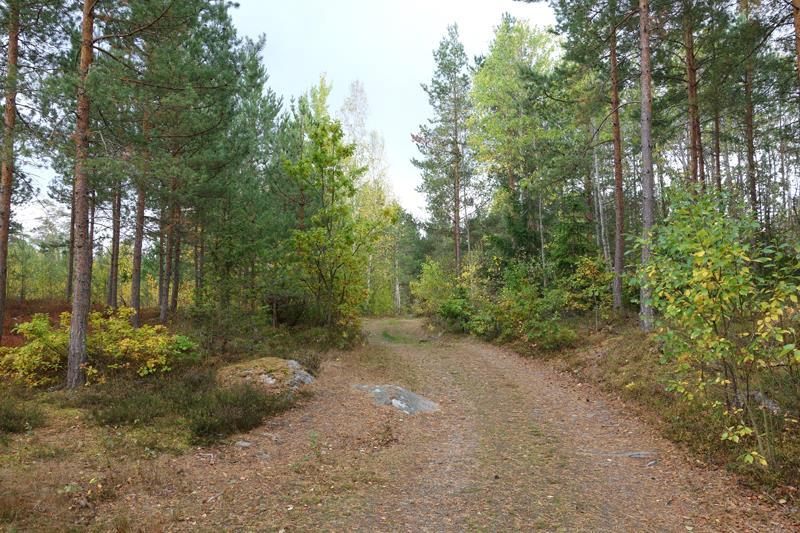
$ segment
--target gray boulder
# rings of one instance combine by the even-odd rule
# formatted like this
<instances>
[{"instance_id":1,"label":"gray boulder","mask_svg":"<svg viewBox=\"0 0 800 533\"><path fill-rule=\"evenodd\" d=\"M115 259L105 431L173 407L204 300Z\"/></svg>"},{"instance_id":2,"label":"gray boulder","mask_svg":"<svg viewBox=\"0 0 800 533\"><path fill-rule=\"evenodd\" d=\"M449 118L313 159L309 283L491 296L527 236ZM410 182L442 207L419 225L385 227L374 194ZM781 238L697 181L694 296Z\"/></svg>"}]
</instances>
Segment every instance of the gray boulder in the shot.
<instances>
[{"instance_id":1,"label":"gray boulder","mask_svg":"<svg viewBox=\"0 0 800 533\"><path fill-rule=\"evenodd\" d=\"M391 406L407 414L411 415L420 412L432 412L440 410L438 404L404 388L394 385L355 385L356 389L372 394L375 404Z\"/></svg>"}]
</instances>

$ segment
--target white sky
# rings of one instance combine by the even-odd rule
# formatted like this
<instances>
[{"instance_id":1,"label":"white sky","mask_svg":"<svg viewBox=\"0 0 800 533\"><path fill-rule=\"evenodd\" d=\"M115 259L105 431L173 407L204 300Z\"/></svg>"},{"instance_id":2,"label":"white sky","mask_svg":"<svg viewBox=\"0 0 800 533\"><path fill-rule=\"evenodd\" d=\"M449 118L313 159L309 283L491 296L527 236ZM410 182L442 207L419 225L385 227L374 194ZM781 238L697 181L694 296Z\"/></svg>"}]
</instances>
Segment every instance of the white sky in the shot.
<instances>
[{"instance_id":1,"label":"white sky","mask_svg":"<svg viewBox=\"0 0 800 533\"><path fill-rule=\"evenodd\" d=\"M233 20L240 34L255 38L261 34L266 35L264 62L270 77L269 85L286 99L303 93L316 83L322 72L333 85L330 105L332 113L338 111L352 81L358 79L363 82L369 103L368 127L382 133L385 139L391 184L400 203L417 217L424 216L425 198L415 190L420 181L418 171L409 161L418 154L410 136L429 116L427 97L419 85L430 80L434 69L432 53L445 33L448 24L457 23L469 58L486 52L494 30L504 12L543 26L555 24L554 15L545 2L529 4L506 0L410 0L400 1L378 0L240 0L240 8L232 10Z\"/></svg>"},{"instance_id":2,"label":"white sky","mask_svg":"<svg viewBox=\"0 0 800 533\"><path fill-rule=\"evenodd\" d=\"M447 24L457 23L469 58L486 52L494 30L504 12L508 12L535 25L547 26L556 23L551 9L543 2L532 4L503 0L410 0L400 1L378 0L240 0L240 7L232 10L233 21L240 34L254 38L266 34L266 46L263 59L270 77L269 84L286 101L305 92L317 82L321 73L325 73L333 88L330 103L332 113L338 111L353 80L363 81L369 104L368 127L379 131L385 138L390 182L401 205L419 218L425 214L425 198L415 190L421 180L410 160L418 154L410 136L429 116L427 97L419 85L430 80L434 68L432 54L446 30ZM14 214L27 230L33 229L43 211L41 204L35 200ZM33 180L44 196L52 172L48 169L30 169L35 176Z\"/></svg>"}]
</instances>

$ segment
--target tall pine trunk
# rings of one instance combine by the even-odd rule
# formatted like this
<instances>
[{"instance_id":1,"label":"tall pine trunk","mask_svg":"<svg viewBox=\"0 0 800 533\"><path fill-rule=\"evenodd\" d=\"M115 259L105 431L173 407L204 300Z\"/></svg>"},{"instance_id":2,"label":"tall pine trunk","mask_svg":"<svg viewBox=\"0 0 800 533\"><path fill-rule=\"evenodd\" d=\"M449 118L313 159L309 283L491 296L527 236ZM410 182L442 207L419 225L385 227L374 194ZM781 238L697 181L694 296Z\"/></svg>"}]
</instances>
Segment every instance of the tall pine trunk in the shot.
<instances>
[{"instance_id":1,"label":"tall pine trunk","mask_svg":"<svg viewBox=\"0 0 800 533\"><path fill-rule=\"evenodd\" d=\"M74 183L73 183L70 200L70 226L68 248L67 280L66 295L67 300L71 301L72 297L73 287L74 263L75 223L75 194Z\"/></svg>"},{"instance_id":2,"label":"tall pine trunk","mask_svg":"<svg viewBox=\"0 0 800 533\"><path fill-rule=\"evenodd\" d=\"M173 255L173 281L169 309L173 315L177 312L180 283L180 269L181 247L181 236L179 224L175 231L175 241Z\"/></svg>"},{"instance_id":3,"label":"tall pine trunk","mask_svg":"<svg viewBox=\"0 0 800 533\"><path fill-rule=\"evenodd\" d=\"M2 168L0 172L0 341L2 337L5 320L8 262L8 247L9 241L12 187L15 161L14 142L16 115L17 80L18 68L18 48L20 28L20 9L18 0L11 0L8 7L9 11L6 84L3 139Z\"/></svg>"},{"instance_id":4,"label":"tall pine trunk","mask_svg":"<svg viewBox=\"0 0 800 533\"><path fill-rule=\"evenodd\" d=\"M202 298L203 282L203 272L204 240L203 229L199 222L196 226L194 249L194 275L195 293L194 298L195 304L199 304Z\"/></svg>"},{"instance_id":5,"label":"tall pine trunk","mask_svg":"<svg viewBox=\"0 0 800 533\"><path fill-rule=\"evenodd\" d=\"M145 191L143 183L140 182L137 186L137 193L135 223L134 241L132 263L131 286L131 306L134 310L132 321L134 327L139 327L141 323L141 289L142 255L144 232L145 210Z\"/></svg>"},{"instance_id":6,"label":"tall pine trunk","mask_svg":"<svg viewBox=\"0 0 800 533\"><path fill-rule=\"evenodd\" d=\"M642 155L642 185L643 201L642 205L643 227L642 264L645 268L650 261L650 246L648 241L654 222L654 181L652 151L652 98L651 77L649 0L640 0L640 21L641 79L640 83L641 93L641 133ZM644 331L652 331L654 320L654 313L650 301L652 294L648 283L644 282L641 287L640 318L641 326Z\"/></svg>"},{"instance_id":7,"label":"tall pine trunk","mask_svg":"<svg viewBox=\"0 0 800 533\"><path fill-rule=\"evenodd\" d=\"M754 130L754 109L753 96L752 73L752 66L747 65L745 75L745 125L747 173L747 188L750 204L754 219L758 221L758 214L759 212L756 173Z\"/></svg>"},{"instance_id":8,"label":"tall pine trunk","mask_svg":"<svg viewBox=\"0 0 800 533\"><path fill-rule=\"evenodd\" d=\"M796 67L799 80L800 78L800 0L792 0L793 21L795 33L795 43L796 63Z\"/></svg>"},{"instance_id":9,"label":"tall pine trunk","mask_svg":"<svg viewBox=\"0 0 800 533\"><path fill-rule=\"evenodd\" d=\"M86 380L85 366L87 359L87 341L88 317L90 308L92 245L89 233L89 186L86 165L87 166L90 125L90 98L87 92L87 79L93 58L94 6L97 0L84 0L81 33L79 72L77 99L77 116L75 134L75 206L74 274L66 387L76 388L84 384Z\"/></svg>"},{"instance_id":10,"label":"tall pine trunk","mask_svg":"<svg viewBox=\"0 0 800 533\"><path fill-rule=\"evenodd\" d=\"M714 136L715 182L718 193L721 192L722 188L721 156L721 119L719 109L716 109L714 116Z\"/></svg>"},{"instance_id":11,"label":"tall pine trunk","mask_svg":"<svg viewBox=\"0 0 800 533\"><path fill-rule=\"evenodd\" d=\"M605 223L605 209L602 192L600 185L600 170L599 159L597 153L597 147L592 147L595 195L597 208L598 236L598 241L602 248L604 260L608 268L612 269L612 263L609 243ZM592 128L594 131L594 124Z\"/></svg>"},{"instance_id":12,"label":"tall pine trunk","mask_svg":"<svg viewBox=\"0 0 800 533\"><path fill-rule=\"evenodd\" d=\"M135 310L131 319L133 326L138 328L141 324L141 289L142 267L142 255L144 235L146 196L146 185L150 167L148 144L151 127L149 109L145 103L142 119L142 137L145 148L143 155L143 169L142 174L137 182L137 192L134 239L132 263L131 288L131 307Z\"/></svg>"},{"instance_id":13,"label":"tall pine trunk","mask_svg":"<svg viewBox=\"0 0 800 533\"><path fill-rule=\"evenodd\" d=\"M460 173L459 169L460 165L460 161L456 160L454 167L454 201L453 224L454 250L456 276L460 278L461 270L461 253L460 230L460 210L461 192Z\"/></svg>"},{"instance_id":14,"label":"tall pine trunk","mask_svg":"<svg viewBox=\"0 0 800 533\"><path fill-rule=\"evenodd\" d=\"M754 130L753 74L753 69L752 58L748 58L745 63L744 93L745 99L745 114L744 121L747 169L746 167L747 179L747 190L753 218L757 221L759 212L756 173ZM740 7L748 24L751 24L750 17L749 0L741 0Z\"/></svg>"},{"instance_id":15,"label":"tall pine trunk","mask_svg":"<svg viewBox=\"0 0 800 533\"><path fill-rule=\"evenodd\" d=\"M114 194L112 200L112 233L111 254L108 281L107 306L116 310L118 306L118 280L119 264L121 213L121 186L118 182L115 186Z\"/></svg>"},{"instance_id":16,"label":"tall pine trunk","mask_svg":"<svg viewBox=\"0 0 800 533\"><path fill-rule=\"evenodd\" d=\"M684 43L687 83L688 115L690 180L695 183L700 182L703 187L705 186L705 178L699 113L697 71L694 42L692 15L693 2L689 1L685 6L684 19Z\"/></svg>"},{"instance_id":17,"label":"tall pine trunk","mask_svg":"<svg viewBox=\"0 0 800 533\"><path fill-rule=\"evenodd\" d=\"M163 276L162 283L160 287L159 304L159 323L166 324L168 316L170 291L169 290L172 276L174 241L174 219L170 214L170 218L166 225L167 229L164 247L165 252L164 257Z\"/></svg>"},{"instance_id":18,"label":"tall pine trunk","mask_svg":"<svg viewBox=\"0 0 800 533\"><path fill-rule=\"evenodd\" d=\"M616 213L615 222L614 270L613 293L613 307L616 312L621 311L623 302L622 293L622 279L624 268L624 205L622 159L622 148L619 109L620 104L618 80L617 37L617 30L616 25L612 30L610 38L611 84L612 126L614 156L615 194L615 207Z\"/></svg>"}]
</instances>

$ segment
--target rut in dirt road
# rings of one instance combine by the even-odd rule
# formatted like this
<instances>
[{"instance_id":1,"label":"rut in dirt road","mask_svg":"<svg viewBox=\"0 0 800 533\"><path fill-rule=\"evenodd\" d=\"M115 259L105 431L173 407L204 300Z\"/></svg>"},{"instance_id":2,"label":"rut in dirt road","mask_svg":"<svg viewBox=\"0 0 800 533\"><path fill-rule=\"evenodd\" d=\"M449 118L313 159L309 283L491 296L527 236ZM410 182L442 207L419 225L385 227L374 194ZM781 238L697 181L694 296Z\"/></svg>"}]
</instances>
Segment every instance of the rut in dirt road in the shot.
<instances>
[{"instance_id":1,"label":"rut in dirt road","mask_svg":"<svg viewBox=\"0 0 800 533\"><path fill-rule=\"evenodd\" d=\"M371 323L372 341L392 345L388 348L426 375L424 392L445 406L430 428L439 433L425 468L402 489L411 498L393 519L397 526L412 529L512 529L646 531L728 530L784 530L789 524L771 520L769 511L761 513L748 501L731 495L732 481L722 474L691 467L682 453L645 426L605 402L597 395L535 361L529 361L473 339L455 337L435 342L419 343L424 334L417 321ZM393 343L379 333L389 327L391 337L407 340ZM387 492L383 504L389 511L395 496Z\"/></svg>"}]
</instances>

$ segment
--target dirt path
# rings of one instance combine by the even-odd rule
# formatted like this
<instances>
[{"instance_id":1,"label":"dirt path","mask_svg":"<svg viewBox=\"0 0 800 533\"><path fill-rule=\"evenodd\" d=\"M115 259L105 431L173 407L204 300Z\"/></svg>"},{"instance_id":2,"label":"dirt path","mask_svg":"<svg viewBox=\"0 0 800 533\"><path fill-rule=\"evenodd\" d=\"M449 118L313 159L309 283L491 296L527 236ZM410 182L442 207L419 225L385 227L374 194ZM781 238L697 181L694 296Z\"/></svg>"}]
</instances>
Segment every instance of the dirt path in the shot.
<instances>
[{"instance_id":1,"label":"dirt path","mask_svg":"<svg viewBox=\"0 0 800 533\"><path fill-rule=\"evenodd\" d=\"M236 440L242 441L177 457L156 458L145 466L154 482L129 491L95 510L95 526L135 530L262 530L459 531L464 530L635 531L792 531L791 519L741 493L728 475L695 467L684 454L616 406L540 362L525 359L469 338L430 339L418 320L379 320L368 322L369 345L328 362L307 404ZM403 385L441 404L440 412L406 416L390 407L376 407L364 392L353 389L356 383Z\"/></svg>"}]
</instances>

